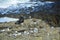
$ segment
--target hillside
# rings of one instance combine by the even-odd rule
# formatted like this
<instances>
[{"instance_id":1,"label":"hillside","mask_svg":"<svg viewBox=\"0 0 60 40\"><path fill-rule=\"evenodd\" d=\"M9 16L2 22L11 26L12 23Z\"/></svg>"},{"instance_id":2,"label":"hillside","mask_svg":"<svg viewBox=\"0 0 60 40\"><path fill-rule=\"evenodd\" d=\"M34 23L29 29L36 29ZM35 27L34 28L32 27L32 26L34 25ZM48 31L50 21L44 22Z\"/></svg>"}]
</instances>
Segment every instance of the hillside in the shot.
<instances>
[{"instance_id":1,"label":"hillside","mask_svg":"<svg viewBox=\"0 0 60 40\"><path fill-rule=\"evenodd\" d=\"M50 25L46 23L45 21L42 21L41 19L32 18L32 19L26 19L26 20L25 19L23 24L19 25L19 24L15 24L15 22L3 23L3 24L0 24L0 28L2 27L12 27L9 29L9 31L6 29L7 31L4 31L4 32L0 33L0 40L59 40L59 36L60 36L59 32L60 32L60 27L56 27L55 29L53 26L50 27ZM25 30L24 32L21 32L22 34L19 34L19 32L16 32L17 31ZM30 31L34 31L34 32L30 32ZM36 21L35 23L34 21ZM31 29L31 28L33 28ZM13 34L15 34L13 35ZM16 35L14 36L14 35ZM35 28L35 29L34 28ZM0 29L1 30L1 29ZM4 36L4 37L3 37ZM57 36L57 37L56 37Z\"/></svg>"}]
</instances>

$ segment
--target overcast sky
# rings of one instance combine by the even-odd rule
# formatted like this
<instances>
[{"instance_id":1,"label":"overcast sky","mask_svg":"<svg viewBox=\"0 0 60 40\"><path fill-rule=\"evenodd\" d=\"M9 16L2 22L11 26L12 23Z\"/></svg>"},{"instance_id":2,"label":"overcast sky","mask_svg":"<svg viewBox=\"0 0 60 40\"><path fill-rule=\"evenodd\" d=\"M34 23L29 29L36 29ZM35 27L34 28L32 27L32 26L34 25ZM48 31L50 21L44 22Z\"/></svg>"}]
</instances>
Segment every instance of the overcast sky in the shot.
<instances>
[{"instance_id":1,"label":"overcast sky","mask_svg":"<svg viewBox=\"0 0 60 40\"><path fill-rule=\"evenodd\" d=\"M0 8L4 8L8 7L12 4L22 3L29 2L29 0L0 0Z\"/></svg>"},{"instance_id":2,"label":"overcast sky","mask_svg":"<svg viewBox=\"0 0 60 40\"><path fill-rule=\"evenodd\" d=\"M16 5L18 3L25 3L31 1L29 0L0 0L0 8L6 8L12 5L12 4ZM43 2L40 3L41 5L42 3ZM51 3L50 1L49 3ZM45 3L43 3L43 4L44 4ZM28 4L28 6L29 6L29 5Z\"/></svg>"}]
</instances>

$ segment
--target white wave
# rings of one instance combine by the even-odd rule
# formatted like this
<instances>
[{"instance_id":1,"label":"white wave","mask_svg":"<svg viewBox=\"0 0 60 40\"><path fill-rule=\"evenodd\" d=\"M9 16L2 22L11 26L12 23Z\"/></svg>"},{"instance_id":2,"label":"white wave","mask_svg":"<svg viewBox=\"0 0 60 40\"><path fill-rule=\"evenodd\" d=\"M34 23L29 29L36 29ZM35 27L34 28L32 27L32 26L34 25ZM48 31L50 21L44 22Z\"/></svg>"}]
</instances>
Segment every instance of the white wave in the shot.
<instances>
[{"instance_id":1,"label":"white wave","mask_svg":"<svg viewBox=\"0 0 60 40\"><path fill-rule=\"evenodd\" d=\"M18 21L20 19L15 18L3 17L1 19L0 17L0 22L7 22Z\"/></svg>"}]
</instances>

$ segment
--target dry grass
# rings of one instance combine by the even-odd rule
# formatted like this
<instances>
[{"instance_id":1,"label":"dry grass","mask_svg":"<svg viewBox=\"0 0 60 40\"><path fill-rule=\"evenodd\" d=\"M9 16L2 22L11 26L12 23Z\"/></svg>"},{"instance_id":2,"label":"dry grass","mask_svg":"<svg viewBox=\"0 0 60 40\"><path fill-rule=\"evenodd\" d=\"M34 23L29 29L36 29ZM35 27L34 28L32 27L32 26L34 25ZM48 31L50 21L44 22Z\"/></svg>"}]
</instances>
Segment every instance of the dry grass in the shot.
<instances>
[{"instance_id":1,"label":"dry grass","mask_svg":"<svg viewBox=\"0 0 60 40\"><path fill-rule=\"evenodd\" d=\"M0 40L60 40L59 37L60 36L59 32L60 28L56 27L58 28L53 28L51 29L49 25L45 22L40 19L34 19L33 20L33 21L29 19L27 19L25 20L23 25L13 24L16 22L12 22L0 24L0 27L9 26L7 27L11 26L13 28L10 30L16 30L27 29L27 30L32 27L33 29L35 27L39 29L39 32L36 34L27 35L23 35L15 37L12 36L12 37L7 36L10 35L5 32L4 33L0 33ZM34 21L38 20L37 21L39 22L36 24L30 24ZM40 28L41 25L43 28Z\"/></svg>"}]
</instances>

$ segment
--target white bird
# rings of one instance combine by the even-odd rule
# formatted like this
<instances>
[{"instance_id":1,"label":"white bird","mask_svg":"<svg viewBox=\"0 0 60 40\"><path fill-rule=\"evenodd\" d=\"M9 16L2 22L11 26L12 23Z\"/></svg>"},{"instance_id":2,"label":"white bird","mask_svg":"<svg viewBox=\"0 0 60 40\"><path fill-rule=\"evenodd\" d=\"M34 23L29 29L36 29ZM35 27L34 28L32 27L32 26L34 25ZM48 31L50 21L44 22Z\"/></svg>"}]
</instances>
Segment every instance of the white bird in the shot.
<instances>
[{"instance_id":1,"label":"white bird","mask_svg":"<svg viewBox=\"0 0 60 40\"><path fill-rule=\"evenodd\" d=\"M26 35L29 35L29 32L28 31L24 31L25 36Z\"/></svg>"},{"instance_id":2,"label":"white bird","mask_svg":"<svg viewBox=\"0 0 60 40\"><path fill-rule=\"evenodd\" d=\"M8 29L7 27L7 31L10 31L9 27Z\"/></svg>"},{"instance_id":3,"label":"white bird","mask_svg":"<svg viewBox=\"0 0 60 40\"><path fill-rule=\"evenodd\" d=\"M36 33L38 33L38 28L34 28L34 30L32 30Z\"/></svg>"},{"instance_id":4,"label":"white bird","mask_svg":"<svg viewBox=\"0 0 60 40\"><path fill-rule=\"evenodd\" d=\"M37 22L34 22L34 24L37 24Z\"/></svg>"},{"instance_id":5,"label":"white bird","mask_svg":"<svg viewBox=\"0 0 60 40\"><path fill-rule=\"evenodd\" d=\"M23 33L19 33L16 35L21 35Z\"/></svg>"},{"instance_id":6,"label":"white bird","mask_svg":"<svg viewBox=\"0 0 60 40\"><path fill-rule=\"evenodd\" d=\"M2 32L6 31L4 30L4 29L0 31Z\"/></svg>"},{"instance_id":7,"label":"white bird","mask_svg":"<svg viewBox=\"0 0 60 40\"><path fill-rule=\"evenodd\" d=\"M15 37L18 35L14 33L15 34L11 34Z\"/></svg>"},{"instance_id":8,"label":"white bird","mask_svg":"<svg viewBox=\"0 0 60 40\"><path fill-rule=\"evenodd\" d=\"M14 32L17 33L17 31Z\"/></svg>"},{"instance_id":9,"label":"white bird","mask_svg":"<svg viewBox=\"0 0 60 40\"><path fill-rule=\"evenodd\" d=\"M24 23L21 23L21 25L24 25Z\"/></svg>"},{"instance_id":10,"label":"white bird","mask_svg":"<svg viewBox=\"0 0 60 40\"><path fill-rule=\"evenodd\" d=\"M50 27L53 29L54 27L55 26Z\"/></svg>"},{"instance_id":11,"label":"white bird","mask_svg":"<svg viewBox=\"0 0 60 40\"><path fill-rule=\"evenodd\" d=\"M13 34L8 35L10 36L14 36L15 37L21 35L21 33L15 33Z\"/></svg>"}]
</instances>

